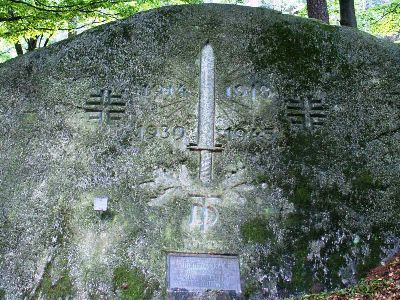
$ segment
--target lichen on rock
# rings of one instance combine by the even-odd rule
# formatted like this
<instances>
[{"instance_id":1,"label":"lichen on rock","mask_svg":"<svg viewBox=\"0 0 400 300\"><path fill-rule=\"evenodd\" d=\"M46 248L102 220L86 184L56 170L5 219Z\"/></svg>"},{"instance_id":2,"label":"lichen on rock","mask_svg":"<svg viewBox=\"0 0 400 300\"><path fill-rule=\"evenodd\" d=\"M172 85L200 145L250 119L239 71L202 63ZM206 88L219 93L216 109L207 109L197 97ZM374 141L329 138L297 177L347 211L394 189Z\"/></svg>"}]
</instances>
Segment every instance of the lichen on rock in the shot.
<instances>
[{"instance_id":1,"label":"lichen on rock","mask_svg":"<svg viewBox=\"0 0 400 300\"><path fill-rule=\"evenodd\" d=\"M169 252L230 254L239 257L242 286L240 295L213 290L197 296L212 299L243 297L250 299L271 299L342 287L354 282L376 264L400 249L399 196L399 96L400 50L398 46L355 30L326 25L319 22L281 14L267 9L228 5L203 4L165 7L137 14L127 19L98 27L67 40L1 64L0 126L0 212L0 297L7 299L49 299L53 298L78 299L162 299L168 297L166 256ZM200 100L205 90L214 95L214 147L199 148ZM208 72L214 74L213 88L201 86L203 47L212 46ZM205 184L200 175L202 157L206 152L210 181ZM107 198L107 211L94 211L93 200L99 197Z\"/></svg>"}]
</instances>

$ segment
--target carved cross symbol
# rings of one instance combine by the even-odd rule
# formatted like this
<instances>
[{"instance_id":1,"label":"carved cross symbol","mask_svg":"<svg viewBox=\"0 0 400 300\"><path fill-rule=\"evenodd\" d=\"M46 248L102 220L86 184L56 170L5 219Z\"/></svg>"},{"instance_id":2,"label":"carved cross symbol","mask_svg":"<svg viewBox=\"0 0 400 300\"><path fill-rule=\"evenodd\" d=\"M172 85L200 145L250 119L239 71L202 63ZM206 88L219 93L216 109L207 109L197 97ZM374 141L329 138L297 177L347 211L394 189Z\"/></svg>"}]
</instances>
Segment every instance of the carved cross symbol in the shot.
<instances>
[{"instance_id":1,"label":"carved cross symbol","mask_svg":"<svg viewBox=\"0 0 400 300\"><path fill-rule=\"evenodd\" d=\"M307 129L312 129L316 127L322 126L325 120L326 116L325 107L321 99L310 99L306 98L302 100L300 99L290 99L287 104L287 115L290 121L293 126L299 126L303 127Z\"/></svg>"},{"instance_id":2,"label":"carved cross symbol","mask_svg":"<svg viewBox=\"0 0 400 300\"><path fill-rule=\"evenodd\" d=\"M90 94L91 100L87 101L85 105L89 106L85 108L85 112L89 113L89 120L98 120L100 125L105 124L109 124L110 120L117 120L122 119L120 115L124 113L125 111L126 102L121 100L122 96L120 95L113 95L111 89L102 89L99 94Z\"/></svg>"}]
</instances>

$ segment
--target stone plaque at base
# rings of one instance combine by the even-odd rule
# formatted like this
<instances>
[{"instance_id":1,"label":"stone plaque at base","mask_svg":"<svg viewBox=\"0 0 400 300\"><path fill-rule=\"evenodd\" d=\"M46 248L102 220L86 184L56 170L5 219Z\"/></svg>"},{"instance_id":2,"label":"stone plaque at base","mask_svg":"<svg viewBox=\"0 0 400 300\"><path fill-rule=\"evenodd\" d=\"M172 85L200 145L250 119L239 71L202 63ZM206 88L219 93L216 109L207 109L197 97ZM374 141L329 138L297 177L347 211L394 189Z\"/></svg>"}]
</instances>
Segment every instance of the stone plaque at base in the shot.
<instances>
[{"instance_id":1,"label":"stone plaque at base","mask_svg":"<svg viewBox=\"0 0 400 300\"><path fill-rule=\"evenodd\" d=\"M167 283L169 292L180 291L199 292L209 290L233 291L236 293L241 293L240 278L239 261L237 256L218 255L198 254L192 254L174 253L167 256Z\"/></svg>"}]
</instances>

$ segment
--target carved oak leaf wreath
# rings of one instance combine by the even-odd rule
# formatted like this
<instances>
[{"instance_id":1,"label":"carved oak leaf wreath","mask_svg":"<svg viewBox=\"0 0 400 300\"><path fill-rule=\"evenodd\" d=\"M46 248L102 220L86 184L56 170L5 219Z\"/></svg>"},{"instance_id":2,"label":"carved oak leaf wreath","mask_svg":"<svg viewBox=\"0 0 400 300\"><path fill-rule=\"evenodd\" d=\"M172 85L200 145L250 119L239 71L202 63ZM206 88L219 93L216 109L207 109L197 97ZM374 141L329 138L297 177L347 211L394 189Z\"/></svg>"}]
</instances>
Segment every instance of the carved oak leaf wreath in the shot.
<instances>
[{"instance_id":1,"label":"carved oak leaf wreath","mask_svg":"<svg viewBox=\"0 0 400 300\"><path fill-rule=\"evenodd\" d=\"M154 180L150 182L146 182L139 185L142 188L149 191L156 192L157 196L153 198L148 202L149 206L162 206L167 204L176 198L184 198L189 197L194 194L203 193L210 193L208 188L203 187L198 181L191 178L187 168L185 165L181 165L180 169L176 172L167 171L161 168L154 171ZM227 175L225 177L218 186L213 189L213 194L220 195L221 199L222 199L221 206L244 205L246 202L245 194L255 189L255 187L249 184L245 178L245 169L240 169L235 173Z\"/></svg>"}]
</instances>

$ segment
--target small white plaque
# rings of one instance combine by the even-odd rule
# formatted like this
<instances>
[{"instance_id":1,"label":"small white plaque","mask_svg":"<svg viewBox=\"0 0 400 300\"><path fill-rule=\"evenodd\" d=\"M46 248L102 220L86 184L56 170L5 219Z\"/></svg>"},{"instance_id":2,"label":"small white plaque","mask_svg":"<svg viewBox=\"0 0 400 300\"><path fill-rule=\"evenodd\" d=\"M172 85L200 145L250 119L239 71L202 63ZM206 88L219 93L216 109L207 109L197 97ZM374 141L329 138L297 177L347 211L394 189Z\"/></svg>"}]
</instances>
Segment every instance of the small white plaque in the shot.
<instances>
[{"instance_id":1,"label":"small white plaque","mask_svg":"<svg viewBox=\"0 0 400 300\"><path fill-rule=\"evenodd\" d=\"M94 210L97 211L107 211L108 201L108 197L106 196L102 196L100 197L95 197L94 200Z\"/></svg>"}]
</instances>

